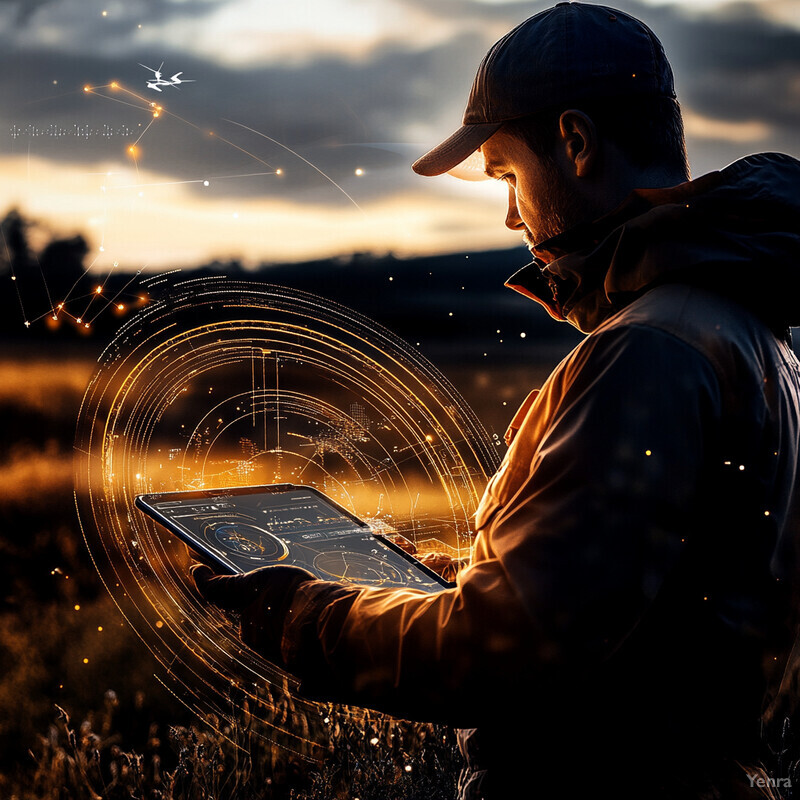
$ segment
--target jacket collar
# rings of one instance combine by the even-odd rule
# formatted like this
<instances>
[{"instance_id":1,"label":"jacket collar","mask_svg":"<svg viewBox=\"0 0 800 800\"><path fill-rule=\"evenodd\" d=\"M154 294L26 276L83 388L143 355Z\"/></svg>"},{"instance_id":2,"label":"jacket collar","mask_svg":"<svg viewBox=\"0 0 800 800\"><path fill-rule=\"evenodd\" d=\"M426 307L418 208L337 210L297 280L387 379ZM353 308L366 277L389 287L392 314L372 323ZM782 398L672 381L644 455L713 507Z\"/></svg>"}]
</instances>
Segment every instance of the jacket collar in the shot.
<instances>
[{"instance_id":1,"label":"jacket collar","mask_svg":"<svg viewBox=\"0 0 800 800\"><path fill-rule=\"evenodd\" d=\"M800 162L784 154L758 154L738 161L724 169L666 189L636 189L617 209L594 221L571 229L541 244L537 249L557 255L548 265L537 258L510 277L505 285L540 303L554 319L567 321L587 333L657 283L679 281L705 286L746 304L775 328L800 323L798 311L788 306L787 291L796 297L800 282L800 233L797 220L800 203ZM763 269L768 281L755 277L757 267Z\"/></svg>"}]
</instances>

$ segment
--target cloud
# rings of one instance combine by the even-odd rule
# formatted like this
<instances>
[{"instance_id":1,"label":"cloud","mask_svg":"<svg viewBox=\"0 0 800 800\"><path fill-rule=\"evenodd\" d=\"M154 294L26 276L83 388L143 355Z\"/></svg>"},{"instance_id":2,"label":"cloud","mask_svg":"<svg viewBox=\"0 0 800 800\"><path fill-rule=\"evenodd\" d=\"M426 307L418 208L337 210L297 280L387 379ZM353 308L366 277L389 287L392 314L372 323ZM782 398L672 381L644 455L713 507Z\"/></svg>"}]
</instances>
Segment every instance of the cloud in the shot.
<instances>
[{"instance_id":1,"label":"cloud","mask_svg":"<svg viewBox=\"0 0 800 800\"><path fill-rule=\"evenodd\" d=\"M96 55L78 60L58 52L39 50L0 53L0 125L16 135L0 138L3 153L26 152L67 163L124 160L125 149L149 123L153 123L139 143L141 165L183 181L284 168L286 179L276 193L315 191L321 201L339 202L338 194L314 170L273 142L224 120L236 121L292 148L338 182L352 179L355 167L365 168L373 178L379 171L391 176L385 183L362 181L358 187L369 195L390 193L414 180L408 164L425 150L433 120L451 126L460 119L473 68L471 54L483 46L474 36L465 36L416 54L399 49L383 51L366 64L331 57L296 67L284 66L237 69L189 56L147 51L125 60ZM163 61L165 75L180 71L195 82L157 93L146 88L147 71L139 63L157 67ZM261 180L227 180L224 189L232 194L272 193L272 183ZM130 136L52 136L53 130L72 132L78 129L130 131ZM161 103L165 109L155 121L147 102ZM107 87L114 80L139 97ZM87 95L81 89L86 85L105 87Z\"/></svg>"},{"instance_id":2,"label":"cloud","mask_svg":"<svg viewBox=\"0 0 800 800\"><path fill-rule=\"evenodd\" d=\"M683 114L686 136L707 140L723 140L733 143L756 143L765 141L771 134L771 128L763 122L758 120L736 121L726 121L702 115L691 110L685 110Z\"/></svg>"},{"instance_id":3,"label":"cloud","mask_svg":"<svg viewBox=\"0 0 800 800\"><path fill-rule=\"evenodd\" d=\"M0 155L30 157L57 170L124 172L136 166L124 151L152 123L138 143L139 181L186 182L178 200L198 209L209 200L283 202L297 215L303 205L320 215L323 209L357 211L331 180L367 209L401 198L426 198L426 212L444 220L443 197L465 200L446 180L426 181L410 173L409 162L457 128L477 65L492 41L545 3L493 3L474 0L382 0L368 6L354 0L311 0L301 7L324 15L301 20L297 5L253 5L252 0L135 0L123 6L108 1L109 17L100 17L100 5L82 0L55 0L35 6L22 30L0 32ZM800 122L800 30L780 23L770 9L786 14L786 2L724 5L704 13L677 3L658 5L622 0L616 4L647 22L660 36L674 65L679 95L684 108L695 175L713 169L756 149L780 149L798 154L797 127ZM157 94L144 86L149 74L139 63L156 67L163 62L166 76L179 72L195 82ZM115 79L142 99L104 89L86 96L83 85L104 86ZM324 172L327 178L274 142L225 120L233 120L284 144ZM365 17L349 39L343 33L359 8ZM442 223L457 245L458 215ZM147 102L161 103L166 111L155 121ZM341 11L338 29L322 23ZM283 176L253 175L282 168ZM23 7L0 0L0 10ZM88 129L95 133L80 138L74 131ZM159 224L149 215L146 231ZM163 207L161 219L174 216ZM0 196L12 200L7 186Z\"/></svg>"},{"instance_id":4,"label":"cloud","mask_svg":"<svg viewBox=\"0 0 800 800\"><path fill-rule=\"evenodd\" d=\"M292 146L319 148L311 154L324 170L344 177L353 165L340 163L342 153L332 147L361 142L416 142L424 149L458 125L476 66L495 34L484 30L489 19L500 33L543 4L467 2L448 0L387 0L374 6L383 9L387 20L403 19L402 10L417 22L421 19L448 27L448 37L425 47L399 23L394 27L406 37L388 43L378 25L372 50L346 55L347 38L342 36L342 53L305 54L303 62L229 64L184 43L143 44L132 31L124 48L109 52L95 31L96 19L85 22L96 43L79 58L54 46L3 48L0 64L0 102L9 123L19 118L31 123L72 122L89 117L140 124L144 117L128 108L105 103L101 111L68 93L86 83L103 84L115 78L201 127L218 126L221 119L236 119ZM721 141L743 142L741 124L764 125L779 140L800 121L800 32L767 19L762 5L724 6L712 14L690 13L678 5L653 6L625 0L618 4L648 22L662 38L674 64L681 101L693 115L735 125L715 127ZM223 169L244 166L240 155L218 155L216 144L179 137L180 153L171 152L168 141L153 131L147 135L157 152L148 151L149 165L184 175L189 161L206 161ZM207 25L213 36L220 16L248 7L239 0L190 0L180 3L158 0L144 4L152 13L184 22L193 15L198 26ZM136 62L157 66L163 61L166 73L181 71L198 82L158 95L144 88L146 73ZM270 51L269 15L242 17L238 24ZM76 0L54 4L77 25ZM321 24L309 23L307 36L312 41ZM70 34L72 47L86 36ZM239 50L235 36L225 46ZM64 142L64 157L70 159L70 147Z\"/></svg>"},{"instance_id":5,"label":"cloud","mask_svg":"<svg viewBox=\"0 0 800 800\"><path fill-rule=\"evenodd\" d=\"M3 10L8 9L13 10L15 22L22 25L27 24L31 17L43 6L53 2L55 0L0 0L0 6Z\"/></svg>"},{"instance_id":6,"label":"cloud","mask_svg":"<svg viewBox=\"0 0 800 800\"><path fill-rule=\"evenodd\" d=\"M144 17L151 25L177 18L191 18L208 14L232 0L127 0L123 3L118 0L108 0L101 2L94 0L0 0L0 6L14 10L17 22L22 25L59 23L67 25L86 26L94 22L105 25L128 24L135 20L138 24Z\"/></svg>"}]
</instances>

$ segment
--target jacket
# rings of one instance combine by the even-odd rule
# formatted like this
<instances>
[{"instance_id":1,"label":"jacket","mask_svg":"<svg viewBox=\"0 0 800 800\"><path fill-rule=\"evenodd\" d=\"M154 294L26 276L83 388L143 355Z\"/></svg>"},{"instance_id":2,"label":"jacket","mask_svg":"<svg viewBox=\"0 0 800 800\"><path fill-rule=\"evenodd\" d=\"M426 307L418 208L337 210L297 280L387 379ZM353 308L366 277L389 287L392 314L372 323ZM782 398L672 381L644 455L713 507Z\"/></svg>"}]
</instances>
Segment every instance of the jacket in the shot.
<instances>
[{"instance_id":1,"label":"jacket","mask_svg":"<svg viewBox=\"0 0 800 800\"><path fill-rule=\"evenodd\" d=\"M458 784L463 799L584 797L602 789L620 797L677 798L753 796L764 712L785 713L787 658L796 624L797 554L796 476L800 441L800 366L789 345L788 326L800 324L800 162L781 154L760 154L671 189L639 190L609 216L553 239L547 249L559 255L547 266L536 260L508 282L587 335L524 405L512 443L478 506L473 557L451 590L435 595L309 580L296 593L283 632L282 655L308 696L370 707L404 718L457 725L467 765Z\"/></svg>"}]
</instances>

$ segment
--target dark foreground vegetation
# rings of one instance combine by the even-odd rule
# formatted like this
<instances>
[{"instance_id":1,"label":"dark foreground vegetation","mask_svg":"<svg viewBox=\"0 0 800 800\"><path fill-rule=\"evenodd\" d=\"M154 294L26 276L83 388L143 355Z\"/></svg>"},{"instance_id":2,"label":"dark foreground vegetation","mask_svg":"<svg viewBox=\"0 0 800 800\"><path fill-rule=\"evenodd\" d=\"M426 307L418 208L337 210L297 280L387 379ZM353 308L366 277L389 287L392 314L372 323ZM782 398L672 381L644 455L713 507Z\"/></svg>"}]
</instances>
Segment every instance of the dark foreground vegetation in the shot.
<instances>
[{"instance_id":1,"label":"dark foreground vegetation","mask_svg":"<svg viewBox=\"0 0 800 800\"><path fill-rule=\"evenodd\" d=\"M208 719L208 725L168 726L163 735L155 723L149 726L144 747L138 752L128 751L115 723L119 701L114 691L106 691L103 708L74 723L65 710L57 706L58 718L41 739L31 782L19 797L88 800L99 798L141 798L145 800L203 800L210 798L231 800L353 798L364 800L433 800L453 797L460 760L452 731L438 726L409 725L375 715L357 716L332 706L318 708L317 719L304 720L320 745L321 754L316 761L308 761L261 738L248 721L219 729L219 719ZM284 710L293 711L288 695Z\"/></svg>"}]
</instances>

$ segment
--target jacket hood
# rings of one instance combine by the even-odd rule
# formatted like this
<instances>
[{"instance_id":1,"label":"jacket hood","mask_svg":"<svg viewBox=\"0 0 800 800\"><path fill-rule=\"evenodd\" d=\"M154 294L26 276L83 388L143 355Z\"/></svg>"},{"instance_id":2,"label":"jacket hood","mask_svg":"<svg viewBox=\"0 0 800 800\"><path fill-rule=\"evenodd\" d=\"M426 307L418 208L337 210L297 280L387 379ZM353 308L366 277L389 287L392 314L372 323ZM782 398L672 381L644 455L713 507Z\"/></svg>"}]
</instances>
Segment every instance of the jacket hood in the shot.
<instances>
[{"instance_id":1,"label":"jacket hood","mask_svg":"<svg viewBox=\"0 0 800 800\"><path fill-rule=\"evenodd\" d=\"M573 228L541 244L540 249L561 255L546 265L537 258L510 278L505 284L542 304L554 318L568 321L586 334L649 289L661 283L678 282L692 284L729 297L757 314L780 336L791 326L800 325L800 161L781 153L763 153L742 158L723 169L668 189L637 189L616 210L590 224Z\"/></svg>"}]
</instances>

